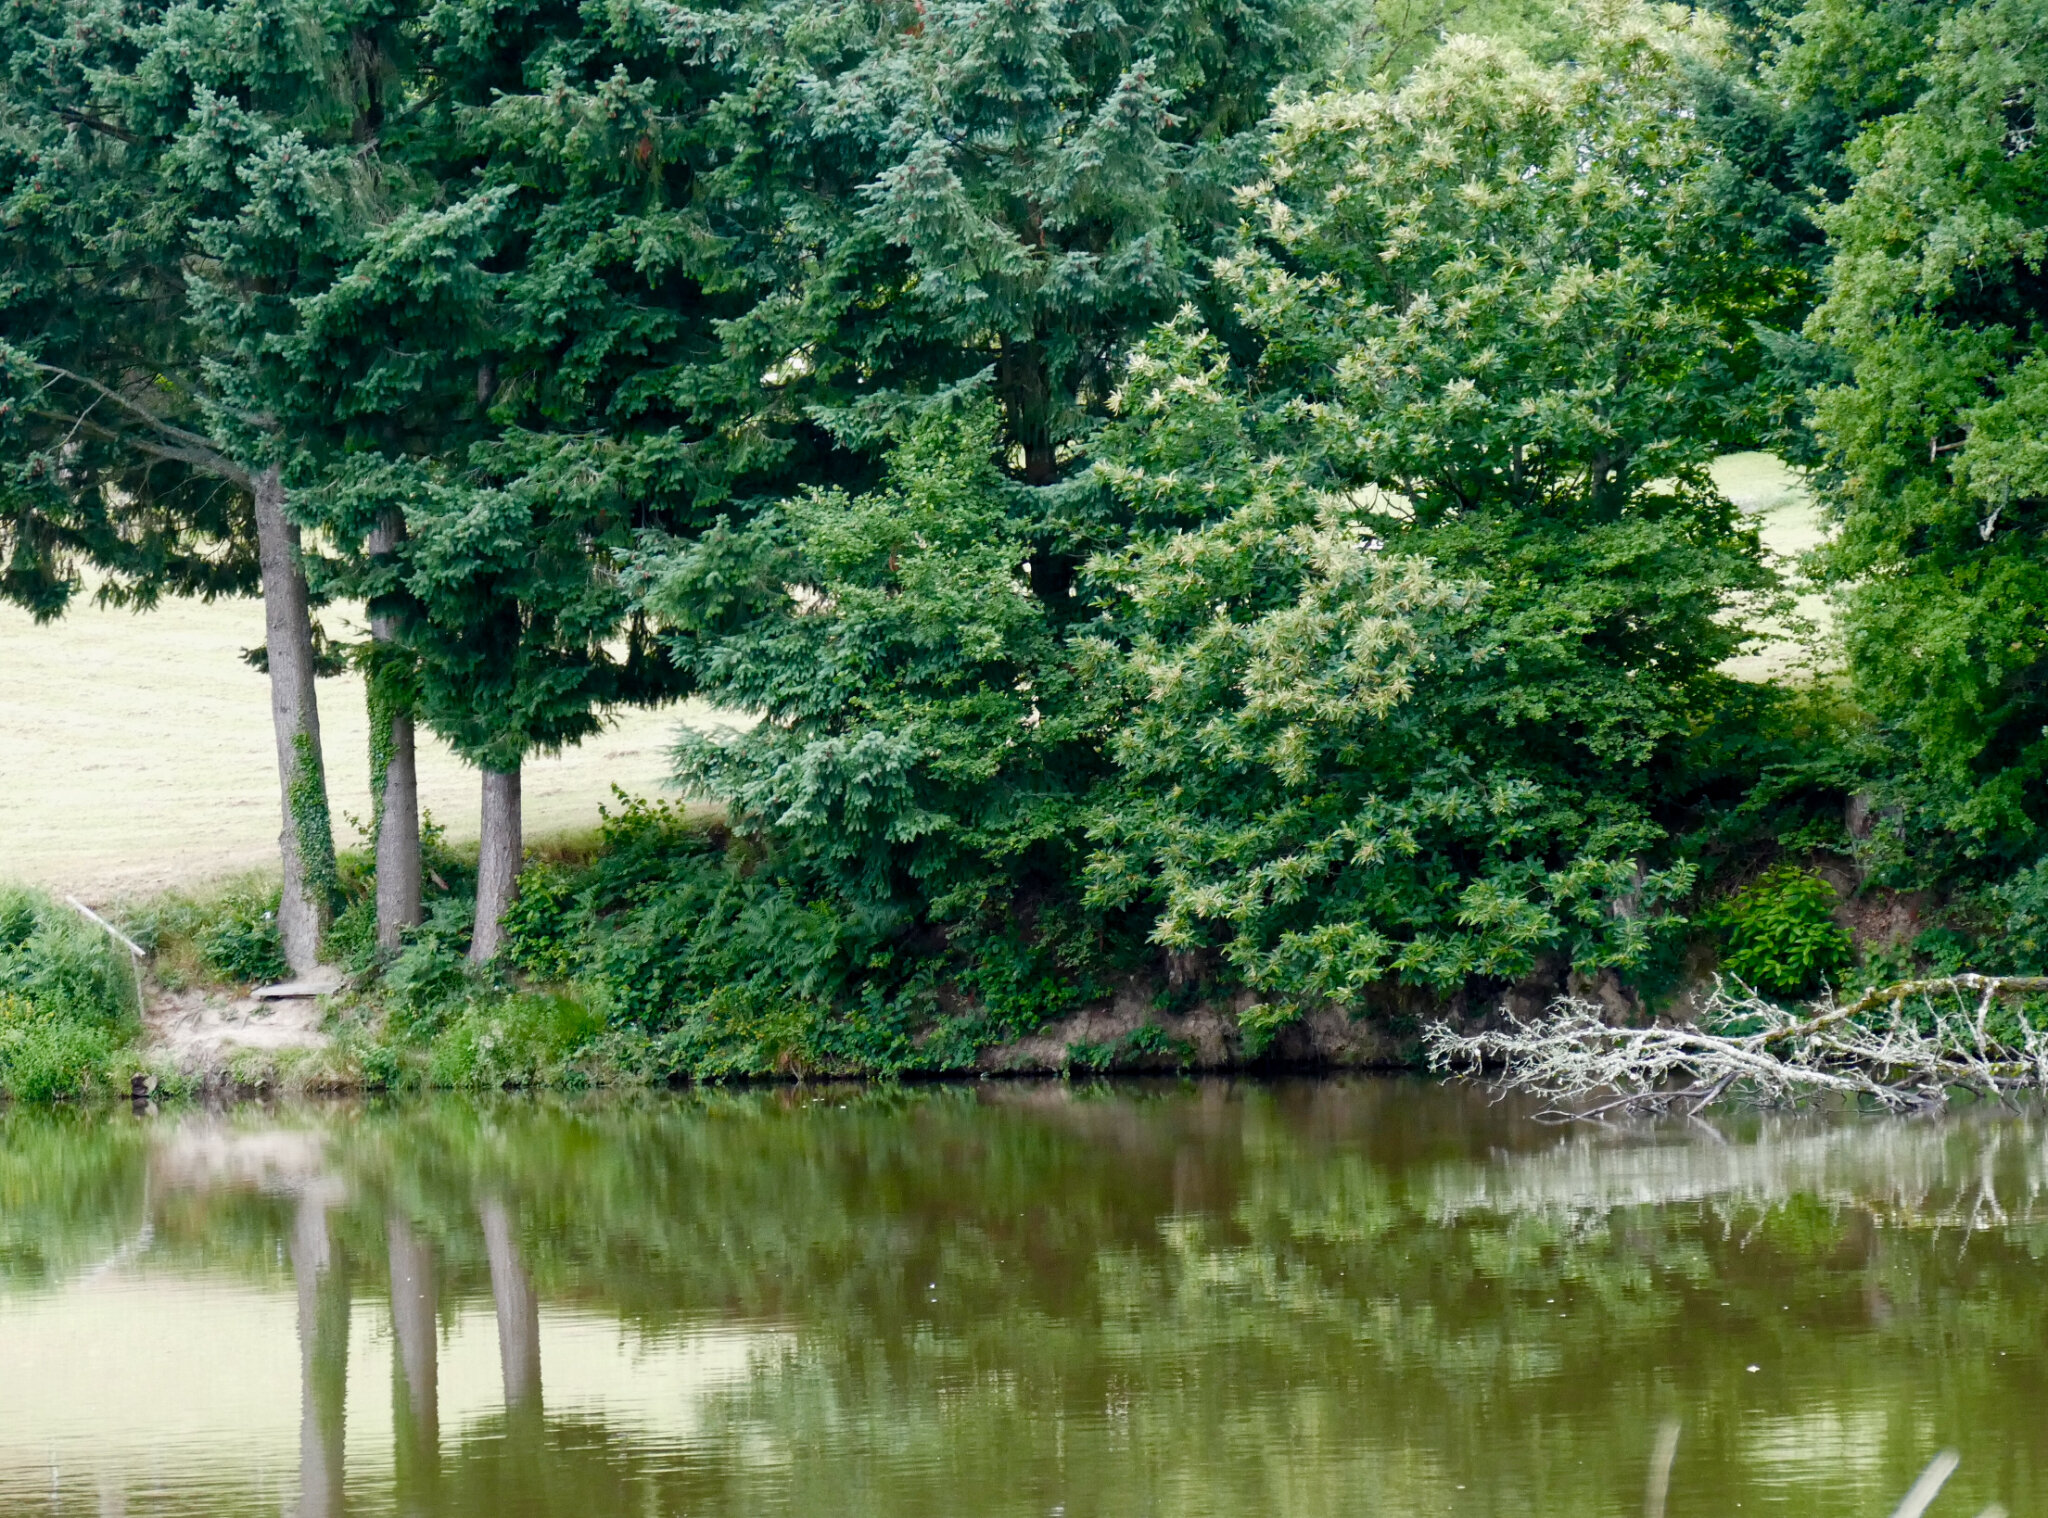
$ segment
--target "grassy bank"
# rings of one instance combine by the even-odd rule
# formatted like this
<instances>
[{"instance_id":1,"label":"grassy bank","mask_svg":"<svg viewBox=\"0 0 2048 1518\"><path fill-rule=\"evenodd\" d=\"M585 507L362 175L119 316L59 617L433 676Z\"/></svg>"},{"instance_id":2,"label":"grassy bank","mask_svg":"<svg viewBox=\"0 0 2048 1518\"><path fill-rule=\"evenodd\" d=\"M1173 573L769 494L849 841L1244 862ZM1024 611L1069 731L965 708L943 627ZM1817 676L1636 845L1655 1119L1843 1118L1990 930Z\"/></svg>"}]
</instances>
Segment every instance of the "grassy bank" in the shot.
<instances>
[{"instance_id":1,"label":"grassy bank","mask_svg":"<svg viewBox=\"0 0 2048 1518\"><path fill-rule=\"evenodd\" d=\"M1788 1002L1822 991L1970 967L2025 971L2048 943L2048 889L1912 904L1842 891L1844 861L1788 858L1729 877L1688 910L1693 926L1680 969L1658 985L1578 982L1560 970L1529 984L1476 987L1464 1002L1390 988L1364 1006L1313 1008L1278 1023L1214 962L1169 957L1142 939L1074 941L1052 917L1014 914L1006 926L904 936L898 923L858 919L803 891L800 875L702 814L620 797L599 832L531 852L501 962L481 969L466 959L473 910L474 856L429 830L427 919L396 954L375 947L371 861L345 854L333 950L347 982L324 1006L327 1038L319 1047L181 1058L162 1036L146 1037L129 964L107 935L49 897L18 889L0 893L0 1092L27 1101L128 1092L138 1074L161 1089L563 1087L804 1076L940 1077L978 1074L1420 1064L1422 1025L1447 1010L1484 1016L1505 1000L1530 1015L1566 989L1605 998L1612 1017L1679 1011L1718 969ZM159 1014L203 996L229 1002L286 973L275 935L276 884L254 874L202 893L159 894L116 914L148 952L148 993Z\"/></svg>"}]
</instances>

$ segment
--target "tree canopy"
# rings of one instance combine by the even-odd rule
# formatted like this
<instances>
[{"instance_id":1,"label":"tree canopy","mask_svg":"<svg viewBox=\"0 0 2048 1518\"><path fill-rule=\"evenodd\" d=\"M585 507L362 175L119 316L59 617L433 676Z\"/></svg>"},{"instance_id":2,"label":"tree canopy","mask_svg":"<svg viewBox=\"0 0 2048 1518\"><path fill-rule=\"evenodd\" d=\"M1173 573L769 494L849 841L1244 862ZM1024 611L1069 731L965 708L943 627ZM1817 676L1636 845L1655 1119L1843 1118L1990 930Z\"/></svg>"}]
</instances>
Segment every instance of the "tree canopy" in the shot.
<instances>
[{"instance_id":1,"label":"tree canopy","mask_svg":"<svg viewBox=\"0 0 2048 1518\"><path fill-rule=\"evenodd\" d=\"M0 593L50 618L91 578L105 596L265 594L288 833L307 902L325 891L310 606L364 604L380 789L402 799L414 716L481 771L488 805L470 951L487 959L506 930L522 973L596 976L638 1030L737 1070L783 1035L944 1067L981 1038L1148 979L1229 1001L1256 1043L1305 1010L1677 976L1732 891L1829 868L1940 892L1958 943L2034 943L2048 715L2039 527L2047 495L2042 0L1724 0L1700 9L1590 0L1548 14L1505 0L1465 5L1440 38L1363 0L638 0L610 6L459 0L39 0L9 11L0 158ZM730 720L678 738L677 781L722 818L714 835L631 811L582 885L542 870L518 909L520 764L596 733L613 709L699 695ZM1757 448L1808 466L1832 536L1805 566L1777 562L1713 475L1717 458ZM1840 659L1744 682L1734 661L1788 604L1789 571L1833 586ZM420 918L418 824L377 836L416 887L379 916L384 963L450 931Z\"/></svg>"}]
</instances>

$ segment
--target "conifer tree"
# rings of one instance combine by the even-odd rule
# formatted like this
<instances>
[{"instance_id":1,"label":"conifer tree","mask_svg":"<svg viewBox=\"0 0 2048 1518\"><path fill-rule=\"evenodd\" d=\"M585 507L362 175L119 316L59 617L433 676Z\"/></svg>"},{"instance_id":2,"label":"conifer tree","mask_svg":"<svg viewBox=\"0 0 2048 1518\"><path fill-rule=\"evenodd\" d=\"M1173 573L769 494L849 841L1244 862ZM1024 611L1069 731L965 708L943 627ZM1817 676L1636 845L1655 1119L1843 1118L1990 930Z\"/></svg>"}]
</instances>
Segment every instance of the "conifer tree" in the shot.
<instances>
[{"instance_id":1,"label":"conifer tree","mask_svg":"<svg viewBox=\"0 0 2048 1518\"><path fill-rule=\"evenodd\" d=\"M101 594L144 604L167 591L214 595L261 587L283 814L280 933L288 963L301 972L317 964L331 903L334 861L319 730L309 593L275 452L221 426L219 353L191 323L194 271L207 256L203 224L228 189L186 150L189 121L239 110L244 96L287 114L328 105L334 84L324 58L278 13L251 4L223 11L70 3L9 12L3 258L11 274L0 319L12 450L0 514L8 567L1 588L42 615L55 615L77 584L81 560L109 575Z\"/></svg>"},{"instance_id":2,"label":"conifer tree","mask_svg":"<svg viewBox=\"0 0 2048 1518\"><path fill-rule=\"evenodd\" d=\"M1017 480L1045 488L1073 475L1081 441L1100 418L1125 344L1202 287L1202 260L1236 216L1229 194L1255 155L1270 92L1347 55L1355 11L1340 0L1138 1L1112 10L1068 0L880 0L825 6L805 1L773 9L775 45L746 60L748 90L721 114L724 155L715 188L741 219L784 229L754 250L772 285L725 337L734 362L748 377L766 376L787 425L822 420L841 446L866 455L899 434L903 414L986 371L1003 414L1002 461ZM1030 574L1036 591L1064 616L1088 510L1086 494L1051 492L1039 499ZM847 483L869 482L857 467L840 473Z\"/></svg>"},{"instance_id":3,"label":"conifer tree","mask_svg":"<svg viewBox=\"0 0 2048 1518\"><path fill-rule=\"evenodd\" d=\"M643 528L690 533L742 478L777 467L781 452L734 426L716 386L717 322L741 313L726 247L694 193L703 150L700 124L722 76L637 13L598 14L570 5L540 5L512 14L489 6L441 6L413 30L413 105L383 135L418 190L394 195L323 289L305 296L268 338L249 403L291 419L306 507L340 543L378 542L384 551L328 566L336 584L365 595L388 623L396 651L386 662L431 726L483 773L484 817L474 958L489 959L520 868L520 765L597 731L607 707L663 699L681 689L681 674L656 655L625 594L617 557Z\"/></svg>"},{"instance_id":4,"label":"conifer tree","mask_svg":"<svg viewBox=\"0 0 2048 1518\"><path fill-rule=\"evenodd\" d=\"M682 744L682 776L727 804L737 826L787 845L792 867L856 911L898 926L973 916L1025 881L1053 889L1076 868L1077 804L1105 766L1098 739L1071 706L1077 682L1060 633L1086 611L1076 568L1127 530L1084 465L1129 344L1204 288L1207 256L1236 216L1230 189L1257 156L1269 92L1346 47L1348 10L1301 0L1096 7L1053 0L891 0L851 5L780 4L754 29L741 12L701 24L728 48L741 81L717 116L707 194L729 217L761 280L759 297L722 329L727 394L753 388L757 421L801 449L806 425L825 431L803 470L810 485L688 541L649 537L641 566L674 659L707 697L769 717L745 735Z\"/></svg>"}]
</instances>

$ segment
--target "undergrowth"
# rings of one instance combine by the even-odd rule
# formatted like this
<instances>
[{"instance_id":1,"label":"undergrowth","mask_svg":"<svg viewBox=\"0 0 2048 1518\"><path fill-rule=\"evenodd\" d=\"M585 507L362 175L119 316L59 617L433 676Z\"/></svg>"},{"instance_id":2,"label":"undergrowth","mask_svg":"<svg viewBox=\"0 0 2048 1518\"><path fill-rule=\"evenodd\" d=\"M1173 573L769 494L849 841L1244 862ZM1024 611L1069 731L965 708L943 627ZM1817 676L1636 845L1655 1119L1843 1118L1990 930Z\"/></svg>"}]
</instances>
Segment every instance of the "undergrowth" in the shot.
<instances>
[{"instance_id":1,"label":"undergrowth","mask_svg":"<svg viewBox=\"0 0 2048 1518\"><path fill-rule=\"evenodd\" d=\"M123 954L102 931L40 893L0 886L0 1093L17 1100L46 1101L86 1095L125 1083L121 1067L139 1029L132 972Z\"/></svg>"}]
</instances>

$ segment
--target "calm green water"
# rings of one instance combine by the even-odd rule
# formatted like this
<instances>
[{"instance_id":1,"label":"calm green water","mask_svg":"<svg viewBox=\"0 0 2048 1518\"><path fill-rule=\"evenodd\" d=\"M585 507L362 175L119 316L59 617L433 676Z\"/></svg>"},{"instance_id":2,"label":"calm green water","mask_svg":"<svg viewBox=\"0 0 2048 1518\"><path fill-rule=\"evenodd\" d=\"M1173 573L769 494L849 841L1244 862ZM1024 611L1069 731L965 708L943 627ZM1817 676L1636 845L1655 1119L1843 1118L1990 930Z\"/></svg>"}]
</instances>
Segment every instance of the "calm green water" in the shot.
<instances>
[{"instance_id":1,"label":"calm green water","mask_svg":"<svg viewBox=\"0 0 2048 1518\"><path fill-rule=\"evenodd\" d=\"M1748 1119L1705 1130L1559 1132L1469 1089L1361 1079L1301 1084L999 1085L886 1093L825 1089L580 1101L459 1101L225 1113L0 1114L0 1513L578 1515L1263 1515L1639 1513L1658 1423L1682 1422L1669 1513L1884 1514L1938 1448L1964 1457L1933 1516L2048 1509L2048 1119L1983 1111L1930 1120Z\"/></svg>"}]
</instances>

